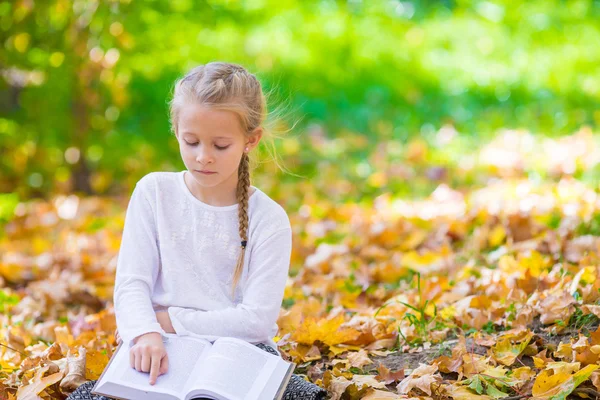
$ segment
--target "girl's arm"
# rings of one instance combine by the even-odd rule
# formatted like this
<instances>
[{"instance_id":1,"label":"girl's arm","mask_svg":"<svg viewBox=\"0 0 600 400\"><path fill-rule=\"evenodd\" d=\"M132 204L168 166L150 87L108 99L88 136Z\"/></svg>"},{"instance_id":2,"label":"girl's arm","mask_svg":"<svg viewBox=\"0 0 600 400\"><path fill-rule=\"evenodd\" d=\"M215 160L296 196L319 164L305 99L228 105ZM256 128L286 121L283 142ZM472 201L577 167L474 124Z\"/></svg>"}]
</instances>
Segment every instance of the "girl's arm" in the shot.
<instances>
[{"instance_id":1,"label":"girl's arm","mask_svg":"<svg viewBox=\"0 0 600 400\"><path fill-rule=\"evenodd\" d=\"M114 295L114 303L117 326L124 343L129 345L137 337L148 332L158 332L166 339L165 332L158 322L152 305L151 298L155 282L158 274L159 256L157 243L156 226L154 215L151 205L144 193L151 182L151 176L147 175L137 183L132 195L127 209L122 239L117 261Z\"/></svg>"},{"instance_id":2,"label":"girl's arm","mask_svg":"<svg viewBox=\"0 0 600 400\"><path fill-rule=\"evenodd\" d=\"M292 235L288 220L288 226L275 232L261 242L253 249L243 296L243 302L236 306L220 310L202 311L179 307L169 307L168 312L173 326L178 335L191 334L234 337L251 342L259 342L268 340L279 314L289 270L292 242Z\"/></svg>"}]
</instances>

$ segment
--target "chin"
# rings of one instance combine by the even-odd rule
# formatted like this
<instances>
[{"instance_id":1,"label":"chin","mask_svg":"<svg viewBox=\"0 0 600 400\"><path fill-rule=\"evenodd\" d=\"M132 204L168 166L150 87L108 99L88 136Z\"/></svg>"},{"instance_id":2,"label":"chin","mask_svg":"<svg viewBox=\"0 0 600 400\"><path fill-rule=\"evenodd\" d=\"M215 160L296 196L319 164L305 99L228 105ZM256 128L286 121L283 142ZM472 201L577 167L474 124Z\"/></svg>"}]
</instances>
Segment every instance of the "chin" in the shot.
<instances>
[{"instance_id":1,"label":"chin","mask_svg":"<svg viewBox=\"0 0 600 400\"><path fill-rule=\"evenodd\" d=\"M197 171L193 170L191 173L195 181L200 185L204 187L210 187L217 186L220 182L221 181L217 179L216 175L218 175L219 174L209 175L205 175Z\"/></svg>"}]
</instances>

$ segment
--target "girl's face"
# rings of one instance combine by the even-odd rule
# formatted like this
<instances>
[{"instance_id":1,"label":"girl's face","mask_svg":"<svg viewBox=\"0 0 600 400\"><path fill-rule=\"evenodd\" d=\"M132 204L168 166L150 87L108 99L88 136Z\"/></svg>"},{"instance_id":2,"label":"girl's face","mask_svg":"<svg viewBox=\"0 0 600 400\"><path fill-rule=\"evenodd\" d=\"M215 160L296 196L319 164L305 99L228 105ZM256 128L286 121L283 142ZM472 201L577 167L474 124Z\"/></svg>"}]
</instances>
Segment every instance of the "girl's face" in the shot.
<instances>
[{"instance_id":1,"label":"girl's face","mask_svg":"<svg viewBox=\"0 0 600 400\"><path fill-rule=\"evenodd\" d=\"M176 135L179 143L182 159L187 169L198 184L203 187L221 187L226 188L235 187L237 181L238 167L246 147L250 150L257 145L260 138L260 132L256 135L246 137L239 121L234 113L230 111L212 109L198 104L185 104L180 111Z\"/></svg>"}]
</instances>

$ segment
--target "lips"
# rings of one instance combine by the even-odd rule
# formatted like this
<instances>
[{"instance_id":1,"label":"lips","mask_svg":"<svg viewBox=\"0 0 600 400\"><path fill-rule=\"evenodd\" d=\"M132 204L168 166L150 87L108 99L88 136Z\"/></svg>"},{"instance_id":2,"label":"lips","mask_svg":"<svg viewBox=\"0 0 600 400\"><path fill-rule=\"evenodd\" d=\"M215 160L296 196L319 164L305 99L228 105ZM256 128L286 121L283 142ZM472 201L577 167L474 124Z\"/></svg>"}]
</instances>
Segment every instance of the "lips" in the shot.
<instances>
[{"instance_id":1,"label":"lips","mask_svg":"<svg viewBox=\"0 0 600 400\"><path fill-rule=\"evenodd\" d=\"M212 174L217 173L213 171L201 170L195 170L198 172L205 174Z\"/></svg>"}]
</instances>

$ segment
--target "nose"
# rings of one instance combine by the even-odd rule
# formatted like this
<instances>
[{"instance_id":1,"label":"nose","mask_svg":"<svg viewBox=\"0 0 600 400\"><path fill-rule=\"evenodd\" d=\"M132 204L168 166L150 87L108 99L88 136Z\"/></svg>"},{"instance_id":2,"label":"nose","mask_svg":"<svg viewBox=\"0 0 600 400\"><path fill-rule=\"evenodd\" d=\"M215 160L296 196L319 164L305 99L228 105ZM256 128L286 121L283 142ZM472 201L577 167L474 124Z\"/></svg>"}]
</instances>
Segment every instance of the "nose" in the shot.
<instances>
[{"instance_id":1,"label":"nose","mask_svg":"<svg viewBox=\"0 0 600 400\"><path fill-rule=\"evenodd\" d=\"M202 146L198 151L198 153L196 157L196 161L201 164L204 165L215 162L212 153L206 148L209 146Z\"/></svg>"}]
</instances>

